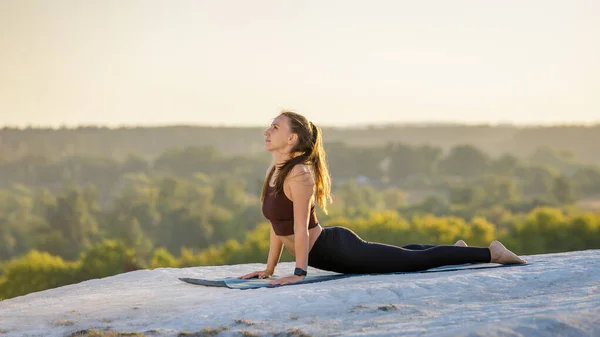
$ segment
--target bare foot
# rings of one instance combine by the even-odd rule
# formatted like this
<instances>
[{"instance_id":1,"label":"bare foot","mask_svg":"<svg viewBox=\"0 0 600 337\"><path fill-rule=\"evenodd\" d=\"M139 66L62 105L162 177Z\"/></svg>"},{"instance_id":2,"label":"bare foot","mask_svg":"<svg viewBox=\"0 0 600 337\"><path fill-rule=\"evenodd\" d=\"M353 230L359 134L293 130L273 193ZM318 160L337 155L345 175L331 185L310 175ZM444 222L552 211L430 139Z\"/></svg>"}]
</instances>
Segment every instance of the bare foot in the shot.
<instances>
[{"instance_id":1,"label":"bare foot","mask_svg":"<svg viewBox=\"0 0 600 337\"><path fill-rule=\"evenodd\" d=\"M465 241L461 240L459 240L453 245L456 246L468 247L468 246Z\"/></svg>"},{"instance_id":2,"label":"bare foot","mask_svg":"<svg viewBox=\"0 0 600 337\"><path fill-rule=\"evenodd\" d=\"M506 248L503 244L498 241L493 241L489 247L491 254L491 263L508 264L526 264L527 262L519 257L515 254Z\"/></svg>"}]
</instances>

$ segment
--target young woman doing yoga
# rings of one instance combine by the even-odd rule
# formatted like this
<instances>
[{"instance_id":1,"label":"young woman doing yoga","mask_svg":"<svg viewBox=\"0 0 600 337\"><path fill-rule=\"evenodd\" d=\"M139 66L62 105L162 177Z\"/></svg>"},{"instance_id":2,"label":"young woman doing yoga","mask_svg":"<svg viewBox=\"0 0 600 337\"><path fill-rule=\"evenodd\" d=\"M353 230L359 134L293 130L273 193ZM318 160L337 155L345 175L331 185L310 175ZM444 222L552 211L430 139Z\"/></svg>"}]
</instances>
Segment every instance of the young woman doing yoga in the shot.
<instances>
[{"instance_id":1,"label":"young woman doing yoga","mask_svg":"<svg viewBox=\"0 0 600 337\"><path fill-rule=\"evenodd\" d=\"M301 115L290 111L284 111L277 116L264 134L266 150L272 153L272 164L267 171L262 193L262 210L265 217L271 221L270 244L266 269L237 277L241 279L256 278L267 278L272 276L279 261L284 245L295 258L296 267L293 275L270 281L274 285L283 285L302 281L306 275L308 266L324 270L342 273L377 273L418 271L446 265L477 263L523 264L527 262L510 251L497 241L493 241L488 248L480 247L468 247L461 239L453 245L423 245L417 244L400 247L386 244L365 241L349 229L342 227L321 227L314 212L317 204L326 212L327 203L331 201L330 190L330 179L322 140L321 129Z\"/></svg>"}]
</instances>

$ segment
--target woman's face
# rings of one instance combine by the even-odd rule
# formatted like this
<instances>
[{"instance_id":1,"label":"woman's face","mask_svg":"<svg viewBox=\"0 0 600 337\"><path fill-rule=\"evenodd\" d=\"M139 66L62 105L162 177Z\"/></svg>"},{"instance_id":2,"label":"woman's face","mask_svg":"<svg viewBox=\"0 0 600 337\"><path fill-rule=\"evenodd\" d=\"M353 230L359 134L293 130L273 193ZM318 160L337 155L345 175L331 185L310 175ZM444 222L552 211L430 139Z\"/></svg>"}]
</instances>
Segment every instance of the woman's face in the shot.
<instances>
[{"instance_id":1,"label":"woman's face","mask_svg":"<svg viewBox=\"0 0 600 337\"><path fill-rule=\"evenodd\" d=\"M265 146L266 150L270 152L284 149L289 146L292 138L292 134L289 125L289 119L284 115L280 115L274 119L270 127L264 132L265 140Z\"/></svg>"}]
</instances>

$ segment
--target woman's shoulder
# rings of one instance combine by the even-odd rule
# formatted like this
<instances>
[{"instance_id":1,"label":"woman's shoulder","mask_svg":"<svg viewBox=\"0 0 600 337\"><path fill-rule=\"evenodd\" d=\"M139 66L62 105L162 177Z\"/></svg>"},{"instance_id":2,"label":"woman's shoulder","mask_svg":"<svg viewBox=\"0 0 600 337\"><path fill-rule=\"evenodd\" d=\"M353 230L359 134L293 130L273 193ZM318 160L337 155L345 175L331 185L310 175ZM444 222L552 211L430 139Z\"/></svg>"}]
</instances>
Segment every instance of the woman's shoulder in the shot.
<instances>
[{"instance_id":1,"label":"woman's shoulder","mask_svg":"<svg viewBox=\"0 0 600 337\"><path fill-rule=\"evenodd\" d=\"M300 181L306 183L314 183L314 179L312 170L309 165L304 164L300 163L295 165L290 171L289 176L288 174L287 180L294 181Z\"/></svg>"}]
</instances>

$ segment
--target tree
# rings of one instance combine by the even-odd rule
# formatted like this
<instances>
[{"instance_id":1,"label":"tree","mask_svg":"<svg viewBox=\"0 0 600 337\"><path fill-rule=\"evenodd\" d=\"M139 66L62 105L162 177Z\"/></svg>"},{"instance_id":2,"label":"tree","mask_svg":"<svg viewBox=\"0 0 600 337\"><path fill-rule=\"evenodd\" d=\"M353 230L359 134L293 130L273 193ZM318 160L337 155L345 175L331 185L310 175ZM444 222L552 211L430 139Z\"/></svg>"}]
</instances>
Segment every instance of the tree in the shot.
<instances>
[{"instance_id":1,"label":"tree","mask_svg":"<svg viewBox=\"0 0 600 337\"><path fill-rule=\"evenodd\" d=\"M552 194L555 199L561 204L565 205L570 204L574 201L572 188L567 178L562 175L555 178L552 188Z\"/></svg>"},{"instance_id":2,"label":"tree","mask_svg":"<svg viewBox=\"0 0 600 337\"><path fill-rule=\"evenodd\" d=\"M15 252L17 242L11 230L10 225L7 218L0 215L0 260L6 260L12 257Z\"/></svg>"},{"instance_id":3,"label":"tree","mask_svg":"<svg viewBox=\"0 0 600 337\"><path fill-rule=\"evenodd\" d=\"M518 190L513 180L506 177L502 177L493 175L489 175L482 178L478 184L482 190L484 202L481 206L488 207L497 204L502 204L507 202L511 202L519 198Z\"/></svg>"},{"instance_id":4,"label":"tree","mask_svg":"<svg viewBox=\"0 0 600 337\"><path fill-rule=\"evenodd\" d=\"M545 196L549 194L552 188L553 182L556 176L558 175L556 171L547 166L540 166L537 165L533 166L519 166L515 172L517 178L522 191L522 194L526 196L538 196L540 195Z\"/></svg>"},{"instance_id":5,"label":"tree","mask_svg":"<svg viewBox=\"0 0 600 337\"><path fill-rule=\"evenodd\" d=\"M381 165L385 158L385 152L383 148L373 147L349 147L347 144L339 142L326 143L326 148L330 169L334 182L339 181L344 182L348 180L353 179L360 175L365 176L374 181L380 181L383 175L383 169Z\"/></svg>"},{"instance_id":6,"label":"tree","mask_svg":"<svg viewBox=\"0 0 600 337\"><path fill-rule=\"evenodd\" d=\"M336 193L336 201L343 206L341 206L346 214L355 215L366 213L369 209L378 208L381 206L381 196L371 185L360 185L353 181L349 181L339 188Z\"/></svg>"},{"instance_id":7,"label":"tree","mask_svg":"<svg viewBox=\"0 0 600 337\"><path fill-rule=\"evenodd\" d=\"M47 289L61 286L76 282L77 263L66 262L59 257L53 256L47 253L34 250L20 258L11 260L4 266L4 281L0 280L0 299L5 298L9 298Z\"/></svg>"},{"instance_id":8,"label":"tree","mask_svg":"<svg viewBox=\"0 0 600 337\"><path fill-rule=\"evenodd\" d=\"M105 277L115 275L140 269L135 258L135 254L134 250L126 247L122 242L113 240L104 240L101 243L89 248L83 255L81 259L80 278L84 280Z\"/></svg>"},{"instance_id":9,"label":"tree","mask_svg":"<svg viewBox=\"0 0 600 337\"><path fill-rule=\"evenodd\" d=\"M462 205L467 206L481 203L481 201L485 198L484 193L485 193L480 187L474 186L466 186L463 185L459 186L451 187L449 191L449 200L451 204L458 205Z\"/></svg>"},{"instance_id":10,"label":"tree","mask_svg":"<svg viewBox=\"0 0 600 337\"><path fill-rule=\"evenodd\" d=\"M135 154L129 154L123 161L121 165L121 171L125 173L148 172L149 168L149 164L147 160L143 156Z\"/></svg>"},{"instance_id":11,"label":"tree","mask_svg":"<svg viewBox=\"0 0 600 337\"><path fill-rule=\"evenodd\" d=\"M392 188L387 188L381 192L384 205L385 208L389 210L395 210L401 208L406 202L406 197L405 193L398 189Z\"/></svg>"},{"instance_id":12,"label":"tree","mask_svg":"<svg viewBox=\"0 0 600 337\"><path fill-rule=\"evenodd\" d=\"M392 181L403 181L408 178L412 177L421 176L430 177L434 172L435 166L442 154L442 149L426 145L419 147L400 143L398 144L392 144L388 145L388 152L390 152L390 165L388 175Z\"/></svg>"},{"instance_id":13,"label":"tree","mask_svg":"<svg viewBox=\"0 0 600 337\"><path fill-rule=\"evenodd\" d=\"M575 156L572 152L565 150L556 150L546 146L543 146L538 148L531 154L530 159L531 163L539 165L546 165L554 167L561 171L568 172L575 164Z\"/></svg>"},{"instance_id":14,"label":"tree","mask_svg":"<svg viewBox=\"0 0 600 337\"><path fill-rule=\"evenodd\" d=\"M573 189L580 193L584 197L600 195L600 168L595 166L585 166L578 169L572 176L571 181L573 185Z\"/></svg>"},{"instance_id":15,"label":"tree","mask_svg":"<svg viewBox=\"0 0 600 337\"><path fill-rule=\"evenodd\" d=\"M453 148L452 149L447 157L442 160L439 167L441 173L449 175L461 177L466 179L471 178L476 178L485 172L488 167L489 157L484 153L478 149L470 145L461 145Z\"/></svg>"},{"instance_id":16,"label":"tree","mask_svg":"<svg viewBox=\"0 0 600 337\"><path fill-rule=\"evenodd\" d=\"M174 174L181 177L192 177L195 172L203 172L209 174L219 173L217 169L222 158L221 154L213 147L196 147L190 146L182 149L171 149L161 154L154 162L154 168L156 171Z\"/></svg>"},{"instance_id":17,"label":"tree","mask_svg":"<svg viewBox=\"0 0 600 337\"><path fill-rule=\"evenodd\" d=\"M51 205L47 210L46 221L49 226L45 234L49 235L51 245L47 247L48 251L59 255L66 259L72 260L76 258L82 250L90 247L99 233L97 221L90 212L89 206L84 197L84 195L80 189L70 189L57 198L56 205Z\"/></svg>"},{"instance_id":18,"label":"tree","mask_svg":"<svg viewBox=\"0 0 600 337\"><path fill-rule=\"evenodd\" d=\"M497 158L492 160L490 164L490 172L496 174L504 176L508 176L512 177L519 163L518 159L514 156L509 154L505 154Z\"/></svg>"}]
</instances>

